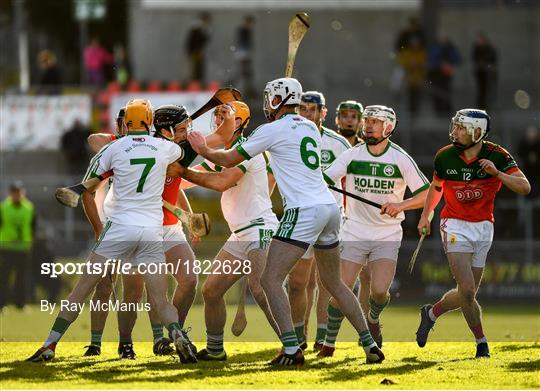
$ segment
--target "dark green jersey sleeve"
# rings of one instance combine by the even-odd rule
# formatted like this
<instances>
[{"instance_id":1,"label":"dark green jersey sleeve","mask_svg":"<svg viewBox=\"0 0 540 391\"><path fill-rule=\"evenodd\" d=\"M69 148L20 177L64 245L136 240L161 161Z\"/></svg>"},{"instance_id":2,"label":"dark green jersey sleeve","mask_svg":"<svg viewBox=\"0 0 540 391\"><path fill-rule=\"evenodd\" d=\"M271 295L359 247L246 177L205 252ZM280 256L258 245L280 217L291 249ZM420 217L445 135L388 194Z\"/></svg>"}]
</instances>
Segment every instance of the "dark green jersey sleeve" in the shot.
<instances>
[{"instance_id":1,"label":"dark green jersey sleeve","mask_svg":"<svg viewBox=\"0 0 540 391\"><path fill-rule=\"evenodd\" d=\"M178 160L179 164L183 166L184 167L189 167L189 166L195 159L198 155L197 154L193 149L191 145L188 141L184 141L177 144L183 149L184 153L184 154L182 159Z\"/></svg>"}]
</instances>

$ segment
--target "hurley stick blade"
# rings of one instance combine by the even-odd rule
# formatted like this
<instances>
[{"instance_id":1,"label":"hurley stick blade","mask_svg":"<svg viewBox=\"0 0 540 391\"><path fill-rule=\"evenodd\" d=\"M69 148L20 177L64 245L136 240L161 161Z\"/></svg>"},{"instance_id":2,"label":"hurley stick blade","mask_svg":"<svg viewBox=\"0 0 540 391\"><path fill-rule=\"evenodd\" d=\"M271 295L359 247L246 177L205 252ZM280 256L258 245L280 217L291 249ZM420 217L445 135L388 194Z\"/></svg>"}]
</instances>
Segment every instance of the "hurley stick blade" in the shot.
<instances>
[{"instance_id":1,"label":"hurley stick blade","mask_svg":"<svg viewBox=\"0 0 540 391\"><path fill-rule=\"evenodd\" d=\"M242 99L240 91L231 87L223 88L218 90L211 99L200 108L194 113L190 116L191 120L194 120L207 112L212 109L223 104Z\"/></svg>"},{"instance_id":2,"label":"hurley stick blade","mask_svg":"<svg viewBox=\"0 0 540 391\"><path fill-rule=\"evenodd\" d=\"M245 298L247 290L248 282L248 276L244 276L242 282L240 298L235 318L231 327L231 331L233 335L237 337L241 335L245 329L247 325L247 319L245 313Z\"/></svg>"},{"instance_id":3,"label":"hurley stick blade","mask_svg":"<svg viewBox=\"0 0 540 391\"><path fill-rule=\"evenodd\" d=\"M205 213L198 213L194 214L189 214L189 223L190 230L195 236L202 237L208 235L210 231L210 221L208 215Z\"/></svg>"},{"instance_id":4,"label":"hurley stick blade","mask_svg":"<svg viewBox=\"0 0 540 391\"><path fill-rule=\"evenodd\" d=\"M285 74L285 77L291 77L293 72L294 64L297 51L301 41L307 31L310 27L310 19L308 14L304 13L297 13L292 19L289 24L289 28L288 55Z\"/></svg>"}]
</instances>

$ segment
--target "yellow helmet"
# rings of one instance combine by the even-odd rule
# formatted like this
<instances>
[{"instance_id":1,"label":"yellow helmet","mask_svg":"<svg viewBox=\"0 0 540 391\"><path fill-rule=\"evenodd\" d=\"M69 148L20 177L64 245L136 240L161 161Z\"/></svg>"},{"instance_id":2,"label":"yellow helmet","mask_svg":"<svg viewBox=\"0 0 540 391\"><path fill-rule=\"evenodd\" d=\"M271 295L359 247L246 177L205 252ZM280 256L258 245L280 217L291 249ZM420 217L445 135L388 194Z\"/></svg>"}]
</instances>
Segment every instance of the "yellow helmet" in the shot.
<instances>
[{"instance_id":1,"label":"yellow helmet","mask_svg":"<svg viewBox=\"0 0 540 391\"><path fill-rule=\"evenodd\" d=\"M243 102L239 101L233 101L229 103L234 109L235 111L235 119L240 119L241 121L241 125L234 131L242 130L247 127L250 121L250 110L247 104Z\"/></svg>"},{"instance_id":2,"label":"yellow helmet","mask_svg":"<svg viewBox=\"0 0 540 391\"><path fill-rule=\"evenodd\" d=\"M132 131L141 130L149 131L152 125L153 117L153 112L151 104L149 100L143 99L131 99L127 104L125 110L125 114L124 121L126 125L128 132Z\"/></svg>"}]
</instances>

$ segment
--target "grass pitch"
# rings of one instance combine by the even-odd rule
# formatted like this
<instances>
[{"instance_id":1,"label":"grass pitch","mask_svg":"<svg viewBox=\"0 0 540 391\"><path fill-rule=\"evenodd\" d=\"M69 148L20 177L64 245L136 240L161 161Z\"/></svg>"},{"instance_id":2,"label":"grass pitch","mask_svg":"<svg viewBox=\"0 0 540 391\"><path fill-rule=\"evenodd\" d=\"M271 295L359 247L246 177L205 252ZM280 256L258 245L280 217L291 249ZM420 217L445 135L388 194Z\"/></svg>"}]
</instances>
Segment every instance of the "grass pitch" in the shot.
<instances>
[{"instance_id":1,"label":"grass pitch","mask_svg":"<svg viewBox=\"0 0 540 391\"><path fill-rule=\"evenodd\" d=\"M484 308L485 327L490 343L492 359L474 360L475 344L460 313L448 314L438 322L428 345L421 350L413 341L418 319L418 308L392 306L383 314L385 343L383 349L388 359L381 365L366 365L363 350L355 343L355 336L349 324L345 321L339 338L335 357L323 360L317 359L310 346L306 355L306 365L301 369L281 368L270 368L266 364L277 352L280 347L276 337L266 330L266 323L260 311L254 306L248 306L248 325L242 341L231 336L229 329L232 315L227 326L225 348L230 359L226 362L201 362L195 365L185 365L170 357L154 357L151 342L135 342L137 360L117 360L116 342L104 342L101 356L88 358L82 356L89 334L88 313L83 313L66 335L65 340L82 342L61 342L57 349L57 356L53 362L38 364L24 362L41 344L53 320L53 316L37 311L35 307L26 312L11 310L1 316L0 373L0 389L106 389L372 389L540 389L540 318L536 308ZM201 306L193 306L187 323L194 328L191 334L195 341L201 341L204 330ZM146 315L141 313L134 335L136 341L149 341L151 335ZM107 324L105 340L116 341L116 317L112 315ZM22 336L34 342L6 342L23 340ZM205 343L196 343L201 349ZM229 314L235 314L231 306Z\"/></svg>"}]
</instances>

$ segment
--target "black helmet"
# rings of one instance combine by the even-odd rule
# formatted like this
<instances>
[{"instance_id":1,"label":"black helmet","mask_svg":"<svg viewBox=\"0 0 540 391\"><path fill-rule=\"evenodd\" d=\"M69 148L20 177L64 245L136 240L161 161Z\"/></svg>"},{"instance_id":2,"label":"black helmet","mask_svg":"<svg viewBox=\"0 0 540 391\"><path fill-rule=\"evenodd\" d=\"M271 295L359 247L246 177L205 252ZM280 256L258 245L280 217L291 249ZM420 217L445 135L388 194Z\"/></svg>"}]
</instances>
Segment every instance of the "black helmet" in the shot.
<instances>
[{"instance_id":1,"label":"black helmet","mask_svg":"<svg viewBox=\"0 0 540 391\"><path fill-rule=\"evenodd\" d=\"M325 105L325 99L324 95L320 92L316 91L307 91L302 94L301 98L301 102L304 103L311 103L316 104L320 107L324 107Z\"/></svg>"},{"instance_id":2,"label":"black helmet","mask_svg":"<svg viewBox=\"0 0 540 391\"><path fill-rule=\"evenodd\" d=\"M160 131L164 128L170 131L174 134L174 128L179 124L185 121L189 118L189 114L187 110L184 106L174 105L164 105L157 108L154 112L154 117L153 124L155 128L155 136L164 137Z\"/></svg>"}]
</instances>

